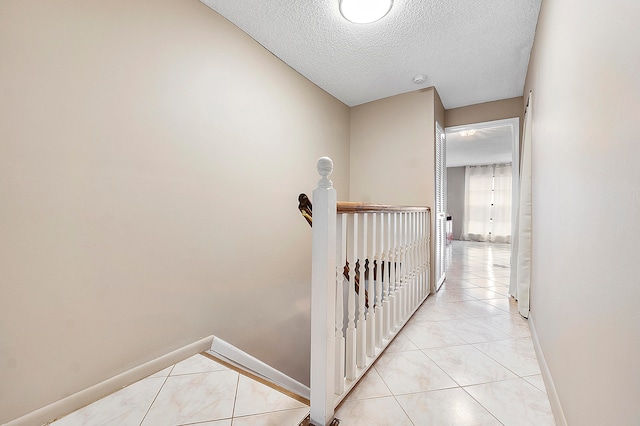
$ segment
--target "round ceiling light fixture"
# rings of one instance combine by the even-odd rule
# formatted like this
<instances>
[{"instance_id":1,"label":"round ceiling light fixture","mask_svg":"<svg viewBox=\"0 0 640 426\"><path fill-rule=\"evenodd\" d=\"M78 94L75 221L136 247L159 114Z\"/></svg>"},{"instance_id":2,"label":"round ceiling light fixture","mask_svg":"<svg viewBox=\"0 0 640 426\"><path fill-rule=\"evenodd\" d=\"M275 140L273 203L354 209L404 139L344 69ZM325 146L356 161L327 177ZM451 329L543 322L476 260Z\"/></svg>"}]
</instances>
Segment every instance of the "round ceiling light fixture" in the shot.
<instances>
[{"instance_id":1,"label":"round ceiling light fixture","mask_svg":"<svg viewBox=\"0 0 640 426\"><path fill-rule=\"evenodd\" d=\"M375 22L388 14L393 4L393 0L339 0L339 6L340 12L344 18L354 23L362 23L362 24Z\"/></svg>"}]
</instances>

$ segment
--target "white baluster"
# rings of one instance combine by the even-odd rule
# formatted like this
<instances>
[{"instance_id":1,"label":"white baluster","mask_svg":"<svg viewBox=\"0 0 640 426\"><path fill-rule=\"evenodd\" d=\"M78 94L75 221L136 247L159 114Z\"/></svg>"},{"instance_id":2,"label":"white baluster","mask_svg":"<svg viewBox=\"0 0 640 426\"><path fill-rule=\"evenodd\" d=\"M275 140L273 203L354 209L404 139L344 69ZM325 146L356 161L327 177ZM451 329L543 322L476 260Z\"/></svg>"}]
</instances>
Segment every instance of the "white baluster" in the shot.
<instances>
[{"instance_id":1,"label":"white baluster","mask_svg":"<svg viewBox=\"0 0 640 426\"><path fill-rule=\"evenodd\" d=\"M344 323L344 266L346 263L346 253L347 247L346 243L347 219L347 214L340 214L336 223L337 231L337 241L338 243L336 257L336 307L335 311L336 315L335 324L335 388L334 392L340 396L344 391L345 386L345 340L343 331Z\"/></svg>"},{"instance_id":2,"label":"white baluster","mask_svg":"<svg viewBox=\"0 0 640 426\"><path fill-rule=\"evenodd\" d=\"M335 306L336 282L335 278L336 244L336 193L328 177L334 168L330 158L324 157L317 162L318 172L321 176L318 186L313 192L314 220L312 231L312 271L311 310L311 337L310 418L312 424L327 425L333 418L335 406L334 397L335 325Z\"/></svg>"},{"instance_id":3,"label":"white baluster","mask_svg":"<svg viewBox=\"0 0 640 426\"><path fill-rule=\"evenodd\" d=\"M402 240L402 214L400 211L398 214L398 231L397 254L396 258L397 268L396 276L397 286L397 301L398 305L397 310L397 317L396 328L401 324L402 318L403 302L402 304L403 290L403 271L404 267L403 263Z\"/></svg>"},{"instance_id":4,"label":"white baluster","mask_svg":"<svg viewBox=\"0 0 640 426\"><path fill-rule=\"evenodd\" d=\"M400 326L403 318L404 302L404 270L405 268L403 256L404 256L403 249L403 216L402 212L398 212L398 226L397 233L398 237L397 244L397 255L396 259L397 267L396 277L397 283L397 303L398 305L397 310L396 327Z\"/></svg>"},{"instance_id":5,"label":"white baluster","mask_svg":"<svg viewBox=\"0 0 640 426\"><path fill-rule=\"evenodd\" d=\"M401 325L406 315L405 311L406 303L406 289L407 291L406 272L407 268L406 261L406 219L405 214L401 212L399 215L400 218L399 223L399 239L400 259L401 269L400 280L401 286L400 313L398 325Z\"/></svg>"},{"instance_id":6,"label":"white baluster","mask_svg":"<svg viewBox=\"0 0 640 426\"><path fill-rule=\"evenodd\" d=\"M416 254L417 282L417 290L418 288L417 297L418 301L422 301L422 287L421 264L421 249L422 245L421 234L422 230L421 223L422 212L418 212L416 215L417 237Z\"/></svg>"},{"instance_id":7,"label":"white baluster","mask_svg":"<svg viewBox=\"0 0 640 426\"><path fill-rule=\"evenodd\" d=\"M401 245L400 224L401 218L399 213L394 213L394 249L395 271L395 284L394 288L395 290L394 294L395 300L394 312L395 312L393 329L396 330L400 323L401 311L401 295L400 290L402 270L401 257L401 250L400 243Z\"/></svg>"},{"instance_id":8,"label":"white baluster","mask_svg":"<svg viewBox=\"0 0 640 426\"><path fill-rule=\"evenodd\" d=\"M424 222L424 212L420 212L418 215L419 237L418 240L418 254L419 276L419 299L422 300L425 294L424 289L423 263L424 249L424 230L423 226Z\"/></svg>"},{"instance_id":9,"label":"white baluster","mask_svg":"<svg viewBox=\"0 0 640 426\"><path fill-rule=\"evenodd\" d=\"M390 230L394 238L389 240L390 244L389 256L390 268L390 304L391 308L390 317L390 333L394 333L397 322L397 305L396 300L397 292L396 288L397 286L396 277L397 255L396 251L397 243L397 213L393 213L392 229Z\"/></svg>"},{"instance_id":10,"label":"white baluster","mask_svg":"<svg viewBox=\"0 0 640 426\"><path fill-rule=\"evenodd\" d=\"M353 381L356 377L356 342L355 311L356 306L355 293L356 266L357 258L357 213L352 215L353 237L352 257L349 266L348 301L347 311L348 315L348 321L346 333L346 378Z\"/></svg>"},{"instance_id":11,"label":"white baluster","mask_svg":"<svg viewBox=\"0 0 640 426\"><path fill-rule=\"evenodd\" d=\"M388 339L391 331L390 326L391 311L390 296L390 256L388 248L390 240L390 213L382 213L383 217L381 221L381 242L383 249L384 272L383 281L383 335L384 339ZM385 220L387 224L386 230L387 234L387 238L385 242L384 238L384 226Z\"/></svg>"},{"instance_id":12,"label":"white baluster","mask_svg":"<svg viewBox=\"0 0 640 426\"><path fill-rule=\"evenodd\" d=\"M419 238L419 225L418 220L419 212L415 212L413 215L413 242L413 259L414 281L414 307L418 306L420 300L419 291L419 265L418 260Z\"/></svg>"},{"instance_id":13,"label":"white baluster","mask_svg":"<svg viewBox=\"0 0 640 426\"><path fill-rule=\"evenodd\" d=\"M430 294L431 288L431 270L430 272L431 265L430 261L431 251L430 243L431 233L431 210L425 216L425 257L423 261L425 265L425 295Z\"/></svg>"},{"instance_id":14,"label":"white baluster","mask_svg":"<svg viewBox=\"0 0 640 426\"><path fill-rule=\"evenodd\" d=\"M413 269L415 272L415 293L414 306L418 306L418 305L422 299L420 297L420 256L419 252L420 248L420 212L416 212L413 216L413 226L415 230L415 235L413 253Z\"/></svg>"},{"instance_id":15,"label":"white baluster","mask_svg":"<svg viewBox=\"0 0 640 426\"><path fill-rule=\"evenodd\" d=\"M426 247L426 242L425 235L426 231L425 226L425 219L427 215L426 211L425 212L420 213L420 250L419 254L420 258L420 301L427 295L427 283L425 279L424 274L426 273L427 269L424 263Z\"/></svg>"},{"instance_id":16,"label":"white baluster","mask_svg":"<svg viewBox=\"0 0 640 426\"><path fill-rule=\"evenodd\" d=\"M407 274L408 276L407 281L409 284L409 290L407 293L407 315L409 315L413 309L414 306L413 301L414 282L413 257L413 239L414 235L412 225L413 227L413 212L409 212L407 215L407 270L408 270Z\"/></svg>"},{"instance_id":17,"label":"white baluster","mask_svg":"<svg viewBox=\"0 0 640 426\"><path fill-rule=\"evenodd\" d=\"M405 245L406 249L405 261L407 265L406 272L406 281L407 285L405 309L405 320L406 320L411 311L413 306L412 302L413 298L413 279L412 281L413 272L412 268L413 264L411 256L412 256L412 235L411 220L412 216L411 212L405 212L406 241Z\"/></svg>"},{"instance_id":18,"label":"white baluster","mask_svg":"<svg viewBox=\"0 0 640 426\"><path fill-rule=\"evenodd\" d=\"M371 357L375 357L376 341L376 322L377 320L375 312L377 289L376 282L377 274L380 272L376 270L376 241L377 237L376 228L376 213L372 213L371 230L371 254L369 263L368 298L367 327L367 356Z\"/></svg>"},{"instance_id":19,"label":"white baluster","mask_svg":"<svg viewBox=\"0 0 640 426\"><path fill-rule=\"evenodd\" d=\"M411 236L409 233L409 212L404 213L404 261L407 265L404 270L405 281L405 285L404 308L404 314L402 318L403 321L406 320L409 313L409 302L411 294L411 261L409 256L411 252L409 248L411 243Z\"/></svg>"},{"instance_id":20,"label":"white baluster","mask_svg":"<svg viewBox=\"0 0 640 426\"><path fill-rule=\"evenodd\" d=\"M384 255L384 213L380 213L380 233L379 231L380 239L380 243L378 253L376 289L376 301L375 310L376 320L375 345L378 349L382 347L383 327L384 318L383 299L383 283L384 279L382 271L383 271ZM374 226L375 224L375 218L374 220Z\"/></svg>"},{"instance_id":21,"label":"white baluster","mask_svg":"<svg viewBox=\"0 0 640 426\"><path fill-rule=\"evenodd\" d=\"M412 262L414 293L413 306L416 307L418 303L419 297L419 278L418 271L419 267L418 260L418 251L419 247L418 238L418 219L419 212L414 212L412 215L413 230L412 235L413 233L412 241L413 239L412 248Z\"/></svg>"},{"instance_id":22,"label":"white baluster","mask_svg":"<svg viewBox=\"0 0 640 426\"><path fill-rule=\"evenodd\" d=\"M430 291L429 282L429 278L430 272L428 267L429 247L429 241L428 237L429 231L429 222L430 212L424 212L422 220L423 234L422 253L423 283L423 297L427 297Z\"/></svg>"},{"instance_id":23,"label":"white baluster","mask_svg":"<svg viewBox=\"0 0 640 426\"><path fill-rule=\"evenodd\" d=\"M428 273L427 268L425 261L427 257L427 219L429 212L423 212L420 218L420 233L421 237L420 244L420 268L422 284L422 298L426 297L429 290L427 288L427 279L426 274Z\"/></svg>"},{"instance_id":24,"label":"white baluster","mask_svg":"<svg viewBox=\"0 0 640 426\"><path fill-rule=\"evenodd\" d=\"M431 291L431 210L427 214L426 225L425 230L426 228L426 255L425 259L426 265L426 274L425 272L426 280L426 291L428 295Z\"/></svg>"},{"instance_id":25,"label":"white baluster","mask_svg":"<svg viewBox=\"0 0 640 426\"><path fill-rule=\"evenodd\" d=\"M366 314L366 269L367 247L367 236L368 214L363 212L363 223L362 242L363 246L362 261L360 262L359 275L358 311L357 338L357 366L363 369L366 365L366 335L367 331ZM353 241L358 241L355 237Z\"/></svg>"},{"instance_id":26,"label":"white baluster","mask_svg":"<svg viewBox=\"0 0 640 426\"><path fill-rule=\"evenodd\" d=\"M418 299L421 300L424 296L424 285L423 268L422 261L423 257L424 241L424 237L423 233L424 231L423 227L424 213L420 212L418 215L418 248L417 252L418 258Z\"/></svg>"},{"instance_id":27,"label":"white baluster","mask_svg":"<svg viewBox=\"0 0 640 426\"><path fill-rule=\"evenodd\" d=\"M415 284L416 288L415 299L415 304L418 305L421 299L420 293L421 295L420 270L420 257L419 253L420 249L420 220L419 220L421 212L416 212L414 216L415 236L414 260L415 276Z\"/></svg>"},{"instance_id":28,"label":"white baluster","mask_svg":"<svg viewBox=\"0 0 640 426\"><path fill-rule=\"evenodd\" d=\"M405 254L404 259L406 264L405 275L405 301L404 310L403 321L407 319L410 311L411 287L411 273L410 250L410 246L411 242L410 237L410 214L407 212L405 212L404 227L405 230L404 245Z\"/></svg>"}]
</instances>

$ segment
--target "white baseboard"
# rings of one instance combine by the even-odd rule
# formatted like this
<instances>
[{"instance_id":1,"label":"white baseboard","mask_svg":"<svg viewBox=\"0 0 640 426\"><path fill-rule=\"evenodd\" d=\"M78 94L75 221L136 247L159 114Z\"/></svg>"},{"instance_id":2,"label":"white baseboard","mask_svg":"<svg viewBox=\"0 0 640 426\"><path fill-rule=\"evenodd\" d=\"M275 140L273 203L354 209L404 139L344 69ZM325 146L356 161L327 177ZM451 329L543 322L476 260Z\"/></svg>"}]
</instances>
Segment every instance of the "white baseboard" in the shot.
<instances>
[{"instance_id":1,"label":"white baseboard","mask_svg":"<svg viewBox=\"0 0 640 426\"><path fill-rule=\"evenodd\" d=\"M210 350L214 336L205 338L138 366L60 400L6 423L5 426L28 426L41 425L63 416L85 406L146 377L198 353Z\"/></svg>"},{"instance_id":2,"label":"white baseboard","mask_svg":"<svg viewBox=\"0 0 640 426\"><path fill-rule=\"evenodd\" d=\"M270 383L291 393L305 400L309 400L310 396L310 388L246 353L234 346L216 337L215 336L211 346L207 353L211 356L264 381Z\"/></svg>"},{"instance_id":3,"label":"white baseboard","mask_svg":"<svg viewBox=\"0 0 640 426\"><path fill-rule=\"evenodd\" d=\"M446 274L443 274L441 278L438 281L436 285L436 293L444 283L446 279Z\"/></svg>"},{"instance_id":4,"label":"white baseboard","mask_svg":"<svg viewBox=\"0 0 640 426\"><path fill-rule=\"evenodd\" d=\"M541 370L541 374L544 382L551 407L557 426L567 426L567 422L549 369L538 339L532 312L530 312L528 320L533 344L539 364Z\"/></svg>"}]
</instances>

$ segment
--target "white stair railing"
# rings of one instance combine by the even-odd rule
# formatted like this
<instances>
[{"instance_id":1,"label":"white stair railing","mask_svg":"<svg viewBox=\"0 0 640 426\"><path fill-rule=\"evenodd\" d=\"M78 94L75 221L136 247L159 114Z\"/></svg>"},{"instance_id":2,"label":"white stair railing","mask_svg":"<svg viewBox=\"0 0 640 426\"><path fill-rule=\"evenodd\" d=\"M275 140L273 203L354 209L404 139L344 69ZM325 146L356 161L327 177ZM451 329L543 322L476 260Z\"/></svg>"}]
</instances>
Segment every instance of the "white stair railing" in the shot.
<instances>
[{"instance_id":1,"label":"white stair railing","mask_svg":"<svg viewBox=\"0 0 640 426\"><path fill-rule=\"evenodd\" d=\"M336 192L328 178L334 168L330 158L324 157L318 161L318 172L322 176L313 194L312 303L310 422L316 426L327 426L332 422L336 406L344 399L426 298L429 292L429 246L430 212L428 207L410 207L341 202L337 202Z\"/></svg>"}]
</instances>

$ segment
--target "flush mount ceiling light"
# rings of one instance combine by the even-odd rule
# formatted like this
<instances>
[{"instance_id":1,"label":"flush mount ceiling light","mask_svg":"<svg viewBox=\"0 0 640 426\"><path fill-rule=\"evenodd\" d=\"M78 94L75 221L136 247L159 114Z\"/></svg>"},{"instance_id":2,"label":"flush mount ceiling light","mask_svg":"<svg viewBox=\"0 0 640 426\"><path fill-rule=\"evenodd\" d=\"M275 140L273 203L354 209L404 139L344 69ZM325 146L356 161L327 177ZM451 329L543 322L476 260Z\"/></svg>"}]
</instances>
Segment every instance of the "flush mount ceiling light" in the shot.
<instances>
[{"instance_id":1,"label":"flush mount ceiling light","mask_svg":"<svg viewBox=\"0 0 640 426\"><path fill-rule=\"evenodd\" d=\"M390 10L393 4L393 0L339 0L339 5L340 11L344 18L355 23L369 23L374 22L384 17Z\"/></svg>"}]
</instances>

